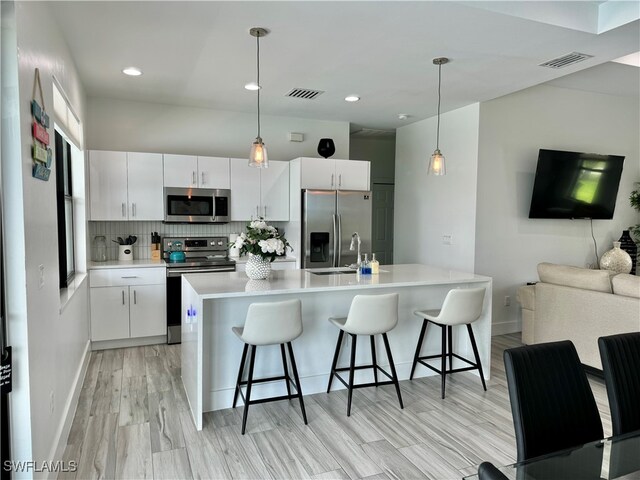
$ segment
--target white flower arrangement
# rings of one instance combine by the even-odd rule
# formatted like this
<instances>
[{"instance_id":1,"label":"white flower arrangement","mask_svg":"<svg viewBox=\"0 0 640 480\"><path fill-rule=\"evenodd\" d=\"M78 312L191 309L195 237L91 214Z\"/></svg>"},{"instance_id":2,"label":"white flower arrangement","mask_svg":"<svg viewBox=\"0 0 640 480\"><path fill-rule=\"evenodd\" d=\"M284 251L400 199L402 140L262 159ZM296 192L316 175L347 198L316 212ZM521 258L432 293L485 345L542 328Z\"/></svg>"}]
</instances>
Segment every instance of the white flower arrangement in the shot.
<instances>
[{"instance_id":1,"label":"white flower arrangement","mask_svg":"<svg viewBox=\"0 0 640 480\"><path fill-rule=\"evenodd\" d=\"M247 224L247 232L243 232L237 237L236 241L231 243L230 246L237 248L241 255L249 253L253 255L257 255L272 262L278 256L282 256L286 254L286 249L291 247L284 236L281 234L277 228L269 225L264 219L260 218Z\"/></svg>"}]
</instances>

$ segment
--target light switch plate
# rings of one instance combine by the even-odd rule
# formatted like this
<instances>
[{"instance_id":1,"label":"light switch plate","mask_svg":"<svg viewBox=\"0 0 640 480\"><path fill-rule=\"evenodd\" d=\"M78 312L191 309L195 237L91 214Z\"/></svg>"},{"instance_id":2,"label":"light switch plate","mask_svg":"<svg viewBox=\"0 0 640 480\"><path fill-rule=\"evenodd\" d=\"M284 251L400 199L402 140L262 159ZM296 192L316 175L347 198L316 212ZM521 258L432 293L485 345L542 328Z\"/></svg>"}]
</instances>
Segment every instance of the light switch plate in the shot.
<instances>
[{"instance_id":1,"label":"light switch plate","mask_svg":"<svg viewBox=\"0 0 640 480\"><path fill-rule=\"evenodd\" d=\"M450 234L446 234L442 236L442 243L445 245L452 245L452 235Z\"/></svg>"},{"instance_id":2,"label":"light switch plate","mask_svg":"<svg viewBox=\"0 0 640 480\"><path fill-rule=\"evenodd\" d=\"M40 265L39 266L39 289L41 289L44 287L45 281L45 276L44 271L45 273L45 268L43 264L42 264Z\"/></svg>"}]
</instances>

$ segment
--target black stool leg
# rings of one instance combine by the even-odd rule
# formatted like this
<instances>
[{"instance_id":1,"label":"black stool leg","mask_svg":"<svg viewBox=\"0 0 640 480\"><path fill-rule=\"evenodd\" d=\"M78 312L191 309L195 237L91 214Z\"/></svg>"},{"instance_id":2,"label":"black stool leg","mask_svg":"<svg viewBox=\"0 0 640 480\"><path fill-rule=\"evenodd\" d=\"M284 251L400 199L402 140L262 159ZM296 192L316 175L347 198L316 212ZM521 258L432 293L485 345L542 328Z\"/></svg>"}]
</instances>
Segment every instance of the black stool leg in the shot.
<instances>
[{"instance_id":1,"label":"black stool leg","mask_svg":"<svg viewBox=\"0 0 640 480\"><path fill-rule=\"evenodd\" d=\"M301 387L294 355L292 348L291 342L287 343L292 370L294 376L294 380L296 384L297 394L300 404L302 414L305 425L308 423L305 409Z\"/></svg>"},{"instance_id":2,"label":"black stool leg","mask_svg":"<svg viewBox=\"0 0 640 480\"><path fill-rule=\"evenodd\" d=\"M374 382L377 388L377 386L378 382L376 352L375 345L375 339L373 335L371 335L370 338L371 344L372 360L373 368Z\"/></svg>"},{"instance_id":3,"label":"black stool leg","mask_svg":"<svg viewBox=\"0 0 640 480\"><path fill-rule=\"evenodd\" d=\"M428 322L429 321L424 318L423 323L419 337L415 353L411 370L410 379L412 381L415 371L418 362L419 356L426 331Z\"/></svg>"},{"instance_id":4,"label":"black stool leg","mask_svg":"<svg viewBox=\"0 0 640 480\"><path fill-rule=\"evenodd\" d=\"M445 397L446 370L446 348L447 340L446 342L447 325L441 325L442 330L441 361L441 398L444 399Z\"/></svg>"},{"instance_id":5,"label":"black stool leg","mask_svg":"<svg viewBox=\"0 0 640 480\"><path fill-rule=\"evenodd\" d=\"M242 426L242 435L245 434L247 418L249 407L251 392L253 377L253 373L255 360L256 346L252 345L251 346L250 360L249 367L246 395L243 415Z\"/></svg>"},{"instance_id":6,"label":"black stool leg","mask_svg":"<svg viewBox=\"0 0 640 480\"><path fill-rule=\"evenodd\" d=\"M482 384L484 391L487 390L480 359L472 328L471 324L467 324L467 327L469 334L473 350L475 358L479 372Z\"/></svg>"},{"instance_id":7,"label":"black stool leg","mask_svg":"<svg viewBox=\"0 0 640 480\"><path fill-rule=\"evenodd\" d=\"M288 396L291 397L291 392L290 385L289 376L286 357L284 344L280 344L282 360L283 364L283 368ZM290 398L289 401L291 400Z\"/></svg>"},{"instance_id":8,"label":"black stool leg","mask_svg":"<svg viewBox=\"0 0 640 480\"><path fill-rule=\"evenodd\" d=\"M453 343L452 326L448 326L448 342L449 364L449 369L453 371Z\"/></svg>"},{"instance_id":9,"label":"black stool leg","mask_svg":"<svg viewBox=\"0 0 640 480\"><path fill-rule=\"evenodd\" d=\"M233 401L232 408L235 408L237 403L237 399L240 392L240 385L242 378L245 362L246 364L246 357L248 348L248 344L245 343L244 346L240 364L236 385L236 389L235 389Z\"/></svg>"},{"instance_id":10,"label":"black stool leg","mask_svg":"<svg viewBox=\"0 0 640 480\"><path fill-rule=\"evenodd\" d=\"M354 382L354 372L356 352L357 336L351 333L351 354L349 376L348 393L347 416L350 416L352 399L353 388Z\"/></svg>"},{"instance_id":11,"label":"black stool leg","mask_svg":"<svg viewBox=\"0 0 640 480\"><path fill-rule=\"evenodd\" d=\"M344 334L344 330L340 330L339 333L335 351L332 363L328 385L327 389L327 393L329 393L331 388L332 381L335 374L335 370L337 363Z\"/></svg>"},{"instance_id":12,"label":"black stool leg","mask_svg":"<svg viewBox=\"0 0 640 480\"><path fill-rule=\"evenodd\" d=\"M391 351L386 333L382 334L386 351L390 366L393 381L397 394L401 410L403 407L403 402L399 385L399 383Z\"/></svg>"}]
</instances>

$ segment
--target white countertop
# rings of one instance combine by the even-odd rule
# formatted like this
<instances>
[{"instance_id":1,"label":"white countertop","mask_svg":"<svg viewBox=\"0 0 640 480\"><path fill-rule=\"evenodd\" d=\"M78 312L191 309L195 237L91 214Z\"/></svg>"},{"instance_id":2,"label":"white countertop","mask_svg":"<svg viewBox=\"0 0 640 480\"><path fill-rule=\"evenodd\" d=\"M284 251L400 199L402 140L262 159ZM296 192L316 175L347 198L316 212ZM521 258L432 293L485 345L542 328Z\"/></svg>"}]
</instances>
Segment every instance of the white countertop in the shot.
<instances>
[{"instance_id":1,"label":"white countertop","mask_svg":"<svg viewBox=\"0 0 640 480\"><path fill-rule=\"evenodd\" d=\"M316 275L306 270L292 270L272 271L268 280L249 280L244 272L204 274L188 274L183 277L203 299L210 298L223 298L245 296L319 292L340 289L380 288L431 285L437 285L484 282L492 280L488 277L417 264L381 266L381 273L377 275L368 275L364 276L355 274L327 275ZM317 269L321 271L341 269Z\"/></svg>"},{"instance_id":2,"label":"white countertop","mask_svg":"<svg viewBox=\"0 0 640 480\"><path fill-rule=\"evenodd\" d=\"M290 256L284 256L282 257L278 257L273 261L276 262L295 262L297 258ZM245 263L248 261L249 257L248 255L243 255L245 256L235 257L228 257L232 260L240 264Z\"/></svg>"},{"instance_id":3,"label":"white countertop","mask_svg":"<svg viewBox=\"0 0 640 480\"><path fill-rule=\"evenodd\" d=\"M164 267L167 265L163 260L140 259L139 260L127 261L119 261L93 262L95 261L88 262L88 270L103 269L130 268Z\"/></svg>"}]
</instances>

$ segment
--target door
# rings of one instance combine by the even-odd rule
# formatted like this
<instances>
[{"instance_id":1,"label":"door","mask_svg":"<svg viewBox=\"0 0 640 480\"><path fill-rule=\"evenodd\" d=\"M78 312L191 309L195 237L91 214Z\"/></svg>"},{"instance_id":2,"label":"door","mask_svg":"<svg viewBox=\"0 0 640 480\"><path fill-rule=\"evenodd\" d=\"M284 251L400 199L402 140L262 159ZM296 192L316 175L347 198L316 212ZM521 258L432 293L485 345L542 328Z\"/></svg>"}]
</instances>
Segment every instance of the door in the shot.
<instances>
[{"instance_id":1,"label":"door","mask_svg":"<svg viewBox=\"0 0 640 480\"><path fill-rule=\"evenodd\" d=\"M289 162L281 161L269 161L269 168L261 170L261 194L262 216L269 221L289 221Z\"/></svg>"},{"instance_id":2,"label":"door","mask_svg":"<svg viewBox=\"0 0 640 480\"><path fill-rule=\"evenodd\" d=\"M167 327L166 322L166 311L165 284L157 285L142 285L129 287L130 317L130 334L131 338L165 335Z\"/></svg>"},{"instance_id":3,"label":"door","mask_svg":"<svg viewBox=\"0 0 640 480\"><path fill-rule=\"evenodd\" d=\"M147 153L127 153L128 173L128 198L129 220L149 221L153 220L160 221L164 219L163 196L163 154Z\"/></svg>"},{"instance_id":4,"label":"door","mask_svg":"<svg viewBox=\"0 0 640 480\"><path fill-rule=\"evenodd\" d=\"M349 250L353 233L358 233L361 242L360 249L363 259L366 252L371 259L371 228L372 196L371 192L351 191L337 191L337 206L338 222L340 235L337 242L339 248L337 266L345 266L357 263L357 239L355 242L353 251Z\"/></svg>"},{"instance_id":5,"label":"door","mask_svg":"<svg viewBox=\"0 0 640 480\"><path fill-rule=\"evenodd\" d=\"M330 190L336 188L335 175L335 161L330 159L316 158L300 158L301 176L301 189L321 189Z\"/></svg>"},{"instance_id":6,"label":"door","mask_svg":"<svg viewBox=\"0 0 640 480\"><path fill-rule=\"evenodd\" d=\"M195 156L183 155L163 154L164 164L164 187L181 187L186 188L193 187L197 187L198 179L198 158Z\"/></svg>"},{"instance_id":7,"label":"door","mask_svg":"<svg viewBox=\"0 0 640 480\"><path fill-rule=\"evenodd\" d=\"M261 216L260 207L261 200L260 195L260 169L248 166L248 159L242 159L230 158L231 182L230 186L232 191L231 200L231 221L247 221Z\"/></svg>"},{"instance_id":8,"label":"door","mask_svg":"<svg viewBox=\"0 0 640 480\"><path fill-rule=\"evenodd\" d=\"M123 152L103 151L91 151L89 155L90 201L91 220L124 220L128 219L127 210L127 154Z\"/></svg>"},{"instance_id":9,"label":"door","mask_svg":"<svg viewBox=\"0 0 640 480\"><path fill-rule=\"evenodd\" d=\"M301 254L303 255L302 268L322 268L335 266L334 258L336 227L336 192L329 190L303 190L302 197L303 217Z\"/></svg>"},{"instance_id":10,"label":"door","mask_svg":"<svg viewBox=\"0 0 640 480\"><path fill-rule=\"evenodd\" d=\"M200 188L223 189L230 189L230 162L229 158L211 157L207 157L197 156L198 168L198 182Z\"/></svg>"},{"instance_id":11,"label":"door","mask_svg":"<svg viewBox=\"0 0 640 480\"><path fill-rule=\"evenodd\" d=\"M91 337L92 341L98 341L129 338L129 287L125 286L119 287L102 287L90 289L91 299Z\"/></svg>"},{"instance_id":12,"label":"door","mask_svg":"<svg viewBox=\"0 0 640 480\"><path fill-rule=\"evenodd\" d=\"M373 191L372 234L372 251L376 254L376 258L381 265L389 265L393 264L393 245L394 201L394 184L381 184L373 183Z\"/></svg>"},{"instance_id":13,"label":"door","mask_svg":"<svg viewBox=\"0 0 640 480\"><path fill-rule=\"evenodd\" d=\"M347 190L369 191L370 162L365 161L343 160L335 160L335 168L337 189Z\"/></svg>"}]
</instances>

